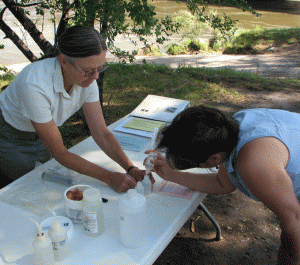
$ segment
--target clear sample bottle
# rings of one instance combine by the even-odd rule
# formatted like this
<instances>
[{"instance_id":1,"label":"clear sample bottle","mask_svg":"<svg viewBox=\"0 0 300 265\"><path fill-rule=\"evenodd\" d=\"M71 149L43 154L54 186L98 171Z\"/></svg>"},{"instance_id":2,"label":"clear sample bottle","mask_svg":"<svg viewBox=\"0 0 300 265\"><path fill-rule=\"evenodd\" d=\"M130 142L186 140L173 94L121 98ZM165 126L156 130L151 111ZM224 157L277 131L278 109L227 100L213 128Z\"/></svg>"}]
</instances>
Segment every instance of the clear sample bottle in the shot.
<instances>
[{"instance_id":1,"label":"clear sample bottle","mask_svg":"<svg viewBox=\"0 0 300 265\"><path fill-rule=\"evenodd\" d=\"M134 189L130 189L127 193L121 196L118 203L120 218L120 236L122 244L126 247L131 248L137 248L142 246L146 243L147 237L147 221L146 200L144 196L140 194Z\"/></svg>"},{"instance_id":2,"label":"clear sample bottle","mask_svg":"<svg viewBox=\"0 0 300 265\"><path fill-rule=\"evenodd\" d=\"M82 202L83 212L83 220L84 230L87 235L92 236L97 236L101 235L104 231L104 220L103 205L99 190L98 190L94 188L88 188L83 191L83 198Z\"/></svg>"},{"instance_id":3,"label":"clear sample bottle","mask_svg":"<svg viewBox=\"0 0 300 265\"><path fill-rule=\"evenodd\" d=\"M142 183L142 184L144 188L144 195L146 196L151 194L152 192L152 183L149 176L147 175L145 175L143 180Z\"/></svg>"},{"instance_id":4,"label":"clear sample bottle","mask_svg":"<svg viewBox=\"0 0 300 265\"><path fill-rule=\"evenodd\" d=\"M66 228L63 227L57 219L56 216L55 211L51 210L54 216L54 221L53 221L51 226L48 231L48 235L52 242L53 249L55 261L61 261L65 259L68 255L69 253L69 249L67 232Z\"/></svg>"},{"instance_id":5,"label":"clear sample bottle","mask_svg":"<svg viewBox=\"0 0 300 265\"><path fill-rule=\"evenodd\" d=\"M55 260L54 259L54 255L52 246L52 242L41 230L40 226L37 221L30 218L28 219L32 221L36 224L36 225L38 229L38 233L32 245L33 246L34 254L34 265L42 265L40 264L47 265L54 265Z\"/></svg>"},{"instance_id":6,"label":"clear sample bottle","mask_svg":"<svg viewBox=\"0 0 300 265\"><path fill-rule=\"evenodd\" d=\"M147 157L145 165L146 171L145 175L146 174L147 176L150 172L154 167L154 166L151 161L152 160L157 158L159 156L156 153L152 152L150 152Z\"/></svg>"}]
</instances>

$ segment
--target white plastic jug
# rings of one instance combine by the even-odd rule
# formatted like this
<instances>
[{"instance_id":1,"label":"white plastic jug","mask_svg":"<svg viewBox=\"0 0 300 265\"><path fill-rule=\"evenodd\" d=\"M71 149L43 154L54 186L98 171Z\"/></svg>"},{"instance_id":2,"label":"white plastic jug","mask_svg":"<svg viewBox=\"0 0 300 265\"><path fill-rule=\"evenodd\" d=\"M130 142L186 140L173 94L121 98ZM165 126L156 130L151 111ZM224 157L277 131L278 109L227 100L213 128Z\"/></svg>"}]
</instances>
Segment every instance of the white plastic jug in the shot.
<instances>
[{"instance_id":1,"label":"white plastic jug","mask_svg":"<svg viewBox=\"0 0 300 265\"><path fill-rule=\"evenodd\" d=\"M131 248L137 248L142 246L146 243L147 237L147 221L146 200L144 196L140 194L134 189L130 189L125 195L121 196L118 203L120 216L120 236L122 244L126 247Z\"/></svg>"}]
</instances>

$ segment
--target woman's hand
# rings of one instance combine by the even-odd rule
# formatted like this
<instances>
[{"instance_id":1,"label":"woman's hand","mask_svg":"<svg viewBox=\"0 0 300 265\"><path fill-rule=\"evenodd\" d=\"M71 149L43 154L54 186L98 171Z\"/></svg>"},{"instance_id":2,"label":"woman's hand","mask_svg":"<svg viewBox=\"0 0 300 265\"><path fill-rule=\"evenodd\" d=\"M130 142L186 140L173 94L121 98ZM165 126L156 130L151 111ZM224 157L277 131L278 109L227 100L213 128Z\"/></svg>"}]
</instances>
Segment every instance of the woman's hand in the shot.
<instances>
[{"instance_id":1,"label":"woman's hand","mask_svg":"<svg viewBox=\"0 0 300 265\"><path fill-rule=\"evenodd\" d=\"M127 174L116 172L111 172L111 173L109 176L109 183L107 183L113 190L119 193L128 191L130 189L134 189L136 185L137 182L136 181L134 178Z\"/></svg>"},{"instance_id":2,"label":"woman's hand","mask_svg":"<svg viewBox=\"0 0 300 265\"><path fill-rule=\"evenodd\" d=\"M132 177L137 181L141 181L143 180L146 173L146 171L144 170L140 170L139 168L135 167L131 169L128 174ZM153 177L151 172L147 175L149 176L152 183L153 184L155 183L155 179Z\"/></svg>"},{"instance_id":3,"label":"woman's hand","mask_svg":"<svg viewBox=\"0 0 300 265\"><path fill-rule=\"evenodd\" d=\"M156 173L162 178L166 180L169 180L168 177L171 176L174 171L168 164L164 156L162 155L158 152L154 150L148 150L144 153L148 154L152 152L156 153L158 155L156 159L152 159L151 162L154 166L154 167L151 171ZM143 165L144 163L145 165L146 160L145 158Z\"/></svg>"}]
</instances>

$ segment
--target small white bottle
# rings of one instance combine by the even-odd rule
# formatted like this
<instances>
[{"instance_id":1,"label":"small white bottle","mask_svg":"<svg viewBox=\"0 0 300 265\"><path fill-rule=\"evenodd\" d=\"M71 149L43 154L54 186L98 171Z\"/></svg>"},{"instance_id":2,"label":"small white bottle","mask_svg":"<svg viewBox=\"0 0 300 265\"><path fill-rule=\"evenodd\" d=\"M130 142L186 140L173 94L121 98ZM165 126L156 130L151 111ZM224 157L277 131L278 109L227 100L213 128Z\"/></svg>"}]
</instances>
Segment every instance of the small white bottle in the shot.
<instances>
[{"instance_id":1,"label":"small white bottle","mask_svg":"<svg viewBox=\"0 0 300 265\"><path fill-rule=\"evenodd\" d=\"M138 181L136 187L135 188L137 192L143 195L144 195L144 187L141 181Z\"/></svg>"},{"instance_id":2,"label":"small white bottle","mask_svg":"<svg viewBox=\"0 0 300 265\"><path fill-rule=\"evenodd\" d=\"M55 212L51 210L54 216L54 221L52 222L52 226L49 228L48 233L49 238L52 240L52 243L55 261L61 261L65 259L68 256L69 252L68 239L67 234L67 230L62 226L61 225L59 221L57 220Z\"/></svg>"},{"instance_id":3,"label":"small white bottle","mask_svg":"<svg viewBox=\"0 0 300 265\"><path fill-rule=\"evenodd\" d=\"M152 192L152 183L149 176L147 175L145 175L143 180L142 183L142 184L144 188L144 195L146 196L151 194Z\"/></svg>"},{"instance_id":4,"label":"small white bottle","mask_svg":"<svg viewBox=\"0 0 300 265\"><path fill-rule=\"evenodd\" d=\"M87 235L92 236L97 236L101 235L104 231L104 217L102 199L101 199L99 190L98 190L94 188L88 188L83 191L83 198L82 202L83 212L83 220L84 230Z\"/></svg>"},{"instance_id":5,"label":"small white bottle","mask_svg":"<svg viewBox=\"0 0 300 265\"><path fill-rule=\"evenodd\" d=\"M42 265L40 264L47 265L53 265L55 261L54 260L54 255L51 240L42 232L40 227L37 221L30 218L28 219L32 221L36 224L36 225L38 229L38 233L32 245L33 246L34 254L34 265Z\"/></svg>"},{"instance_id":6,"label":"small white bottle","mask_svg":"<svg viewBox=\"0 0 300 265\"><path fill-rule=\"evenodd\" d=\"M146 200L144 196L140 194L134 189L130 189L127 193L120 197L118 204L120 216L120 234L121 242L125 247L132 248L137 248L142 246L146 243L147 237L147 221Z\"/></svg>"}]
</instances>

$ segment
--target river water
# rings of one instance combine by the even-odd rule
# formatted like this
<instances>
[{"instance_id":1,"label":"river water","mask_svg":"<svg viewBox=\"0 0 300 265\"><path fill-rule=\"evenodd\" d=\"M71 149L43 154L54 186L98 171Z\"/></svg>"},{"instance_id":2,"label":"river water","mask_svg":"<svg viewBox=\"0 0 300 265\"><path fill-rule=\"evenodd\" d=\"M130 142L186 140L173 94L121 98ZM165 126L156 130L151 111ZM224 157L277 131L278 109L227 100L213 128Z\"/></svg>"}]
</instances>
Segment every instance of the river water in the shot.
<instances>
[{"instance_id":1,"label":"river water","mask_svg":"<svg viewBox=\"0 0 300 265\"><path fill-rule=\"evenodd\" d=\"M222 7L210 6L209 10L221 15L225 13L235 20L239 20L238 24L238 28L251 29L259 26L264 29L294 27L300 27L300 2L298 1L291 1L297 4L295 8L299 8L299 10L293 10L293 12L286 13L285 9L280 7L276 9L276 12L258 10L262 15L261 17L257 17L247 12L243 12L237 8L227 7ZM5 35L1 30L0 32L0 44L5 44L5 49L0 51L0 63L7 66L16 64L27 63L29 62L25 56L21 53L9 39L4 39ZM26 34L18 22L15 20L13 15L7 9L4 15L4 20L18 35L28 46L38 58L41 52L40 50L28 34ZM165 15L173 16L181 10L188 10L184 2L177 3L173 1L167 1L153 0L150 4L155 6L155 10L158 18L166 17ZM40 30L43 31L44 36L53 44L54 38L54 28L52 23L49 19L49 14L46 14L45 19L43 24L42 18L35 16L34 8L31 13ZM115 45L122 49L129 50L136 49L126 37L119 36L116 40ZM4 7L4 5L1 0L0 5L0 9ZM178 36L173 36L173 41L175 41ZM140 42L138 46L139 47L143 46ZM110 53L107 57L113 57Z\"/></svg>"}]
</instances>

